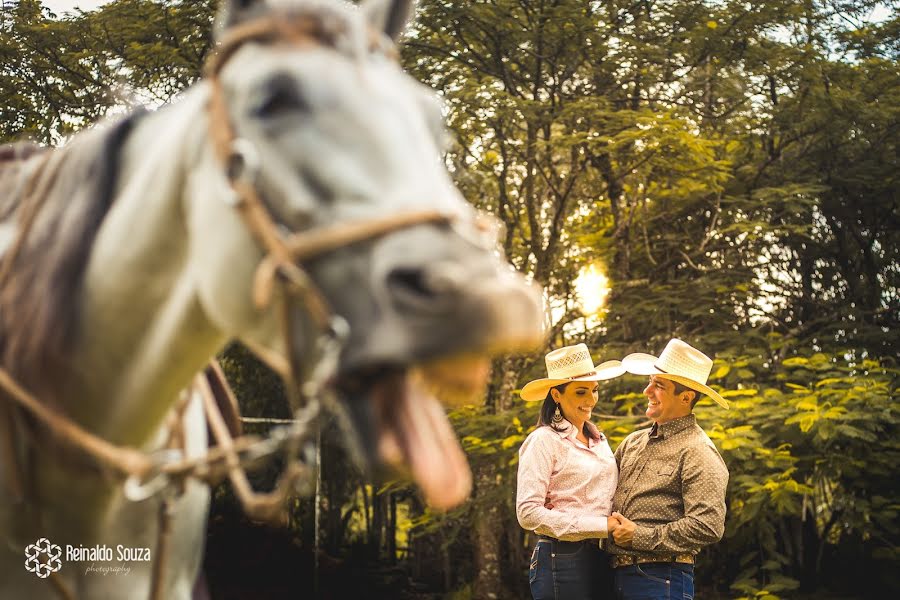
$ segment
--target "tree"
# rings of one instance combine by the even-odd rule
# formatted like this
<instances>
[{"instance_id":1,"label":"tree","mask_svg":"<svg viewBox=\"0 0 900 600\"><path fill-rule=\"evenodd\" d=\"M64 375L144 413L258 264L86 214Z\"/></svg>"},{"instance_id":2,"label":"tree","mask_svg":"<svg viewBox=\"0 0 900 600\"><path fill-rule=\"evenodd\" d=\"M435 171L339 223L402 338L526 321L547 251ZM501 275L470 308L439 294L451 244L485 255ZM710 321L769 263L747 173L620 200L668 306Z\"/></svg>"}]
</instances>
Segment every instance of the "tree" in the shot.
<instances>
[{"instance_id":1,"label":"tree","mask_svg":"<svg viewBox=\"0 0 900 600\"><path fill-rule=\"evenodd\" d=\"M742 409L728 415L708 410L735 478L730 495L734 503L752 489L755 502L777 507L786 520L764 540L749 534L746 520L729 522L734 535L722 547L751 569L740 572L717 561L704 584L745 592L819 586L836 526L808 517L829 510L823 495L812 493L822 471L808 470L811 450L794 416L799 409L784 382L794 363L824 350L830 357L825 368L842 372L847 380L807 370L794 384L841 396L850 382L867 389L870 373L858 370L861 359L895 356L897 223L896 146L896 21L870 27L864 19L876 2L839 5L819 3L573 2L494 1L462 4L424 1L419 25L403 56L410 70L443 93L455 142L447 156L461 190L477 205L495 213L507 225L504 246L514 265L544 285L553 314L550 348L585 338L604 359L635 350L657 350L674 334L725 359L716 365L721 383L733 389ZM476 447L470 448L478 483L472 509L474 556L497 555L511 523L495 517L496 486L512 486L508 468L517 446L496 447L490 422L534 419L516 407L513 389L542 371L540 354L497 361L485 409L465 422L464 432L492 449L486 461ZM609 275L612 289L603 321L581 322L571 283L581 268L597 260ZM625 435L640 420L641 400L626 381L609 385L620 406L606 423L614 437ZM474 594L515 597L514 578L524 572L524 551L518 567L502 573L477 570ZM882 403L894 394L893 384L884 384L863 403ZM887 431L897 426L895 412L880 415ZM773 441L784 438L799 440L789 447ZM790 532L805 522L806 537ZM753 451L739 459L736 444ZM810 568L810 547L820 563Z\"/></svg>"},{"instance_id":2,"label":"tree","mask_svg":"<svg viewBox=\"0 0 900 600\"><path fill-rule=\"evenodd\" d=\"M210 46L214 0L175 3L147 0L117 0L96 11L55 18L36 0L20 0L3 11L4 34L0 42L0 141L29 137L46 144L54 143L112 111L147 103L158 105L170 100L199 77L204 55Z\"/></svg>"},{"instance_id":3,"label":"tree","mask_svg":"<svg viewBox=\"0 0 900 600\"><path fill-rule=\"evenodd\" d=\"M879 23L869 17L875 7L897 8L896 2L638 0L602 2L575 0L422 0L417 24L402 51L402 61L419 79L441 92L452 139L445 158L463 195L506 225L501 242L513 265L545 286L552 347L586 340L598 361L634 351L658 351L673 334L716 356L711 382L733 403L730 412L704 401L696 412L731 468L726 539L701 556L698 585L704 596L763 598L823 593L880 597L896 596L897 530L894 473L900 452L897 445L898 211L899 20L895 10ZM516 387L543 373L542 351L499 358L482 406L456 408L451 415L476 474L473 500L445 516L429 512L412 488L396 480L369 487L337 449L335 429L324 430L323 535L335 587L377 573L372 593L409 589L394 561L434 591L502 598L525 596L529 536L515 523L513 503L518 449L538 411L517 399ZM210 42L213 1L114 0L100 10L56 19L33 0L4 1L0 23L0 140L29 137L55 144L80 127L138 101L157 106L197 79ZM222 359L247 415L288 416L278 380L236 345ZM623 378L603 384L597 418L614 445L646 419L638 381ZM297 502L283 550L301 571L312 563L313 505L309 500ZM574 280L589 265L608 275L612 291L599 314L582 315ZM238 518L225 487L216 490L213 527ZM263 487L278 470L275 464L253 481ZM270 549L277 533L252 529Z\"/></svg>"}]
</instances>

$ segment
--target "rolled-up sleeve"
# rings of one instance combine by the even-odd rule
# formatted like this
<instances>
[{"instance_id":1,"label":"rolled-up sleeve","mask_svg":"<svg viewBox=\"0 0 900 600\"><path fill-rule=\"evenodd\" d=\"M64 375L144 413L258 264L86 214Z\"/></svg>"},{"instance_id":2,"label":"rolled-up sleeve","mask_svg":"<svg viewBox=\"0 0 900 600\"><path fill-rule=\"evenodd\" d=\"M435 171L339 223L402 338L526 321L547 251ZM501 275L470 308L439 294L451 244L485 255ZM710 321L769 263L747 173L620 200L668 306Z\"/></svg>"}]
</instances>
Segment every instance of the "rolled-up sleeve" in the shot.
<instances>
[{"instance_id":1,"label":"rolled-up sleeve","mask_svg":"<svg viewBox=\"0 0 900 600\"><path fill-rule=\"evenodd\" d=\"M530 435L520 447L517 484L516 512L519 525L525 529L566 541L574 541L590 538L605 538L607 534L607 515L581 515L550 509L545 506L550 490L551 476L566 466L558 463L554 451L554 444L558 444L560 440L554 440L551 434Z\"/></svg>"},{"instance_id":2,"label":"rolled-up sleeve","mask_svg":"<svg viewBox=\"0 0 900 600\"><path fill-rule=\"evenodd\" d=\"M671 522L654 526L636 526L632 546L636 550L655 552L691 552L698 548L718 541L723 537L726 511L725 496L729 473L721 457L712 446L695 447L685 454L682 469L682 490L684 506L684 516Z\"/></svg>"}]
</instances>

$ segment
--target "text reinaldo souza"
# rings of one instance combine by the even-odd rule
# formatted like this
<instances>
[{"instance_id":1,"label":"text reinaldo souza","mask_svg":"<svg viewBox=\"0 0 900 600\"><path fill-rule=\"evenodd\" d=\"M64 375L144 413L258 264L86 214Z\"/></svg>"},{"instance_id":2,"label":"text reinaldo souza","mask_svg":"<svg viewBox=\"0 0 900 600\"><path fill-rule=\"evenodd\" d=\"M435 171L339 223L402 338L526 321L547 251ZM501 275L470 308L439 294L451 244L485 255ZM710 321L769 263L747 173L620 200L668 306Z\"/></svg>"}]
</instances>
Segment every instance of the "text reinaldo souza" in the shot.
<instances>
[{"instance_id":1,"label":"text reinaldo souza","mask_svg":"<svg viewBox=\"0 0 900 600\"><path fill-rule=\"evenodd\" d=\"M113 561L113 548L105 545L96 545L92 547L74 546L66 544L66 560L75 562L98 561ZM120 544L115 547L116 559L119 561L151 561L151 554L149 548L139 548L127 547Z\"/></svg>"}]
</instances>

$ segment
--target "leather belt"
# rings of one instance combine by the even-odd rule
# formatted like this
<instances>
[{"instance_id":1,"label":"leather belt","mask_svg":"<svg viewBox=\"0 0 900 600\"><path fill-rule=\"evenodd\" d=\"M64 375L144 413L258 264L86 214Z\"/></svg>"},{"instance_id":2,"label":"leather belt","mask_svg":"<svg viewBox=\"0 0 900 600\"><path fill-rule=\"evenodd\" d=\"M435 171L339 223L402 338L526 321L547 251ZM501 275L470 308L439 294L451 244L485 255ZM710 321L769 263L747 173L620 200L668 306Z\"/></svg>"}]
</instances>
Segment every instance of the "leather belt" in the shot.
<instances>
[{"instance_id":1,"label":"leather belt","mask_svg":"<svg viewBox=\"0 0 900 600\"><path fill-rule=\"evenodd\" d=\"M551 552L554 554L573 554L586 545L591 547L600 548L601 540L596 538L592 538L578 541L564 541L544 535L538 535L539 541L551 542Z\"/></svg>"},{"instance_id":2,"label":"leather belt","mask_svg":"<svg viewBox=\"0 0 900 600\"><path fill-rule=\"evenodd\" d=\"M687 553L685 554L667 554L650 557L642 557L631 555L616 555L611 558L611 564L613 568L649 563L672 563L695 564L694 555Z\"/></svg>"}]
</instances>

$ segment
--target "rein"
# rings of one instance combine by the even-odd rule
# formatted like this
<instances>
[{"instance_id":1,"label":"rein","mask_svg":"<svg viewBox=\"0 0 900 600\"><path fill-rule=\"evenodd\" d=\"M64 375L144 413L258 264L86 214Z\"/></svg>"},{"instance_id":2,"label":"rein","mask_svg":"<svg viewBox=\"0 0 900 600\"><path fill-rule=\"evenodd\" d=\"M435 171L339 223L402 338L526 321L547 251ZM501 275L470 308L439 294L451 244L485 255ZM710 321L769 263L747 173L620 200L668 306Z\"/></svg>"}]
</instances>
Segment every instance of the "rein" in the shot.
<instances>
[{"instance_id":1,"label":"rein","mask_svg":"<svg viewBox=\"0 0 900 600\"><path fill-rule=\"evenodd\" d=\"M336 314L300 263L352 244L368 241L398 230L422 224L452 224L455 218L437 211L410 212L285 234L256 189L259 160L254 144L237 136L230 119L219 75L230 58L244 43L285 43L298 47L334 44L338 31L328 31L322 21L310 16L290 18L263 17L232 28L214 54L208 59L205 70L211 89L208 107L210 138L234 195L224 201L235 208L264 253L253 279L253 298L258 309L269 307L276 285L281 289L287 361L275 359L272 365L284 376L296 415L291 425L273 428L266 439L251 435L232 437L208 379L198 374L191 389L201 392L206 420L218 445L199 458L185 457L181 417L190 395L186 391L168 417L168 440L163 449L151 453L111 444L45 405L16 382L4 368L0 368L0 387L12 405L0 402L0 432L4 432L0 458L6 461L14 493L22 493L26 473L19 461L12 440L16 428L14 407L20 408L61 440L125 479L123 490L126 499L137 502L161 495L158 514L157 555L151 578L151 600L162 599L174 504L190 478L212 486L228 476L248 517L272 522L282 516L286 501L302 480L311 476L309 444L315 440L321 400L334 401L327 385L337 371L337 361L347 332L346 322ZM298 300L320 332L315 347L318 353L303 375L297 362L290 300ZM244 470L276 454L284 454L287 464L271 493L254 492ZM229 396L227 406L237 406L220 368L214 361L208 369ZM55 572L50 580L60 597L75 598ZM370 32L370 49L387 50L382 35ZM28 233L28 227L20 235L17 247ZM8 270L8 260L0 264L0 271ZM305 462L297 457L305 449ZM259 353L264 361L272 357Z\"/></svg>"}]
</instances>

